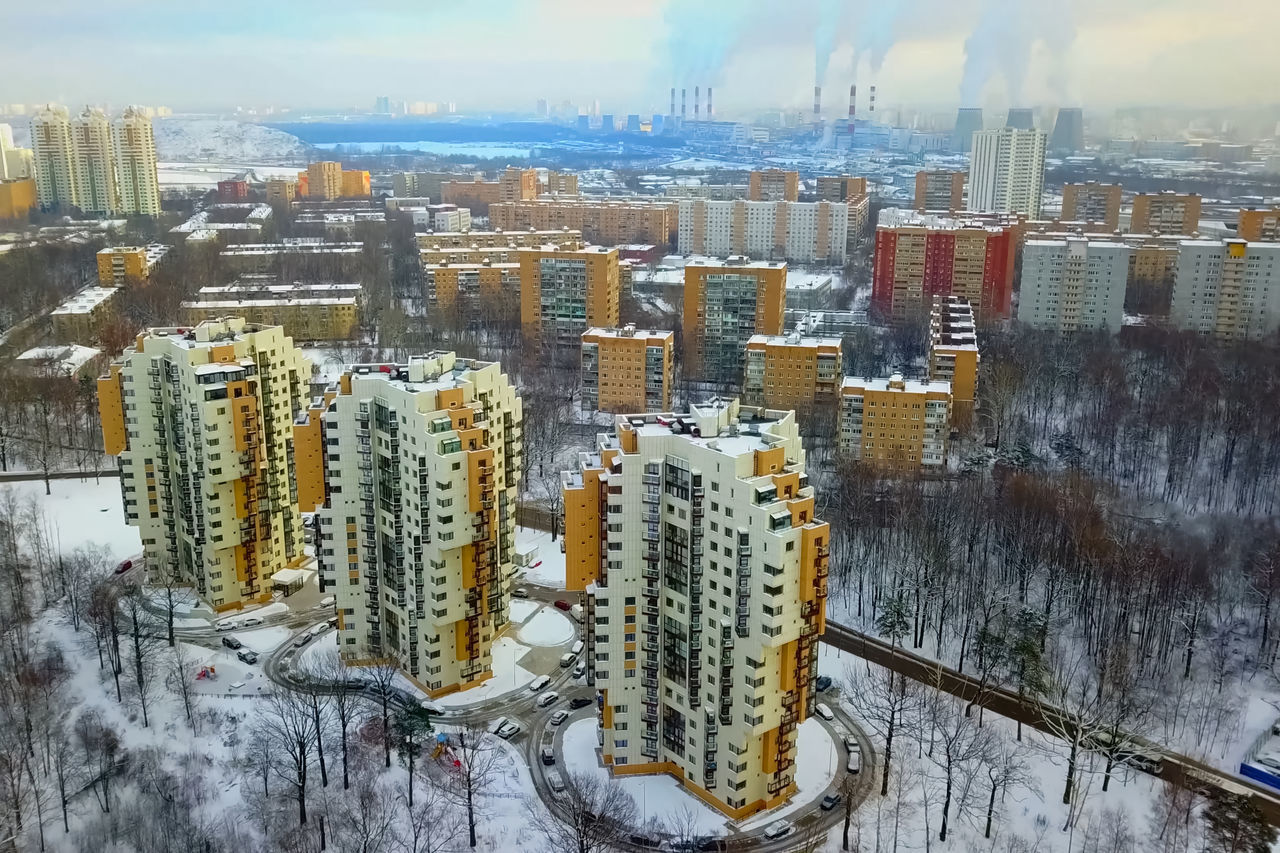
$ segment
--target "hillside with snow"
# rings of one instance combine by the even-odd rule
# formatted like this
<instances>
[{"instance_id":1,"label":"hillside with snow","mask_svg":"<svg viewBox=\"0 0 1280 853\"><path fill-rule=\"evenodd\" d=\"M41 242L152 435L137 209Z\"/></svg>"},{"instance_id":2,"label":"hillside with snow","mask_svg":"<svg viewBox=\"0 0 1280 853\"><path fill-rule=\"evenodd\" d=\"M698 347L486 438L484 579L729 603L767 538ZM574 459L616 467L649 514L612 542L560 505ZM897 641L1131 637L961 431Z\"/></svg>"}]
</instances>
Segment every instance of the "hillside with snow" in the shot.
<instances>
[{"instance_id":1,"label":"hillside with snow","mask_svg":"<svg viewBox=\"0 0 1280 853\"><path fill-rule=\"evenodd\" d=\"M168 118L154 121L155 135L158 159L162 161L182 161L243 162L266 163L285 161L305 161L311 151L310 147L294 136L274 128L231 120Z\"/></svg>"}]
</instances>

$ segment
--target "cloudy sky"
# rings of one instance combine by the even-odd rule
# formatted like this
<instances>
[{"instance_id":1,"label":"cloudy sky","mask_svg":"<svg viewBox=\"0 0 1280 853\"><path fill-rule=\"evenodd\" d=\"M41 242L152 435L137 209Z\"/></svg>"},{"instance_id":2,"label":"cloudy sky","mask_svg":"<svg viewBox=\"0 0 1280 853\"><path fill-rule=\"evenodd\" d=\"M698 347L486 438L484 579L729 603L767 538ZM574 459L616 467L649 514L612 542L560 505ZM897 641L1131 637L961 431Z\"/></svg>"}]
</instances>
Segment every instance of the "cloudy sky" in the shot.
<instances>
[{"instance_id":1,"label":"cloudy sky","mask_svg":"<svg viewBox=\"0 0 1280 853\"><path fill-rule=\"evenodd\" d=\"M1235 0L1223 8L1204 0L450 0L256 0L44 0L14 4L0 16L7 36L0 57L0 100L169 104L180 107L286 104L298 106L371 106L375 94L410 100L457 101L461 109L528 109L538 96L584 104L599 98L603 109L620 113L665 111L668 86L715 84L719 110L808 104L825 55L828 109L839 111L857 59L859 83L877 82L882 103L930 106L1086 103L1090 105L1259 105L1275 101L1280 59L1273 42L1280 31L1280 0Z\"/></svg>"}]
</instances>

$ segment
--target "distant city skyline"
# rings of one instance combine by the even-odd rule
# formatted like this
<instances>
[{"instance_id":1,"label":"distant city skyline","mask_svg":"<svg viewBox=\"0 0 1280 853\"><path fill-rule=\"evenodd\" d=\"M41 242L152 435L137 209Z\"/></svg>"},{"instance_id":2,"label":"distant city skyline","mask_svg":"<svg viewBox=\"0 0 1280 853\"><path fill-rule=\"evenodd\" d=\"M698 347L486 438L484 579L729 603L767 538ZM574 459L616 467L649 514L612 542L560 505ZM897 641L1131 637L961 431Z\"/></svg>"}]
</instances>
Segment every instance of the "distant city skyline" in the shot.
<instances>
[{"instance_id":1,"label":"distant city skyline","mask_svg":"<svg viewBox=\"0 0 1280 853\"><path fill-rule=\"evenodd\" d=\"M209 11L206 7L141 0L102 5L79 0L51 0L6 11L7 47L0 60L7 102L163 103L182 108L372 106L373 100L457 102L462 110L531 110L536 98L587 104L597 99L606 113L666 112L669 86L715 86L719 112L774 106L805 107L825 63L825 113L835 118L845 107L855 48L859 51L858 83L879 85L881 108L954 106L1069 105L1267 106L1280 63L1270 46L1271 34L1280 31L1280 3L1243 0L1232 9L1232 27L1211 26L1201 0L919 0L802 1L784 6L764 0L640 0L608 5L582 0L481 0L453 5L374 0L356 9L327 0L259 4L230 0Z\"/></svg>"}]
</instances>

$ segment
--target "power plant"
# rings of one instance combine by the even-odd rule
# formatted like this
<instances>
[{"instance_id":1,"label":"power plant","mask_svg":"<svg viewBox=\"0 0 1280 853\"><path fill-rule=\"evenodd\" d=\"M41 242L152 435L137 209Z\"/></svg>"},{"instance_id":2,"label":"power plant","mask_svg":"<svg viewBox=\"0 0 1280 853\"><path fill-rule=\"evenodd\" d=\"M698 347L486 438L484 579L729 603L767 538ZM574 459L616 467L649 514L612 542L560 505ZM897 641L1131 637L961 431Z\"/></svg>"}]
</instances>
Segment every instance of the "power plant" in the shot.
<instances>
[{"instance_id":1,"label":"power plant","mask_svg":"<svg viewBox=\"0 0 1280 853\"><path fill-rule=\"evenodd\" d=\"M1082 108L1060 108L1057 114L1050 142L1050 149L1055 152L1068 153L1076 153L1084 149L1083 116Z\"/></svg>"},{"instance_id":2,"label":"power plant","mask_svg":"<svg viewBox=\"0 0 1280 853\"><path fill-rule=\"evenodd\" d=\"M1030 108L1012 108L1008 109L1006 125L1007 128L1022 130L1035 130L1034 110Z\"/></svg>"},{"instance_id":3,"label":"power plant","mask_svg":"<svg viewBox=\"0 0 1280 853\"><path fill-rule=\"evenodd\" d=\"M957 152L967 153L972 150L973 135L983 129L983 114L981 108L965 108L961 107L958 112L952 140L952 149Z\"/></svg>"}]
</instances>

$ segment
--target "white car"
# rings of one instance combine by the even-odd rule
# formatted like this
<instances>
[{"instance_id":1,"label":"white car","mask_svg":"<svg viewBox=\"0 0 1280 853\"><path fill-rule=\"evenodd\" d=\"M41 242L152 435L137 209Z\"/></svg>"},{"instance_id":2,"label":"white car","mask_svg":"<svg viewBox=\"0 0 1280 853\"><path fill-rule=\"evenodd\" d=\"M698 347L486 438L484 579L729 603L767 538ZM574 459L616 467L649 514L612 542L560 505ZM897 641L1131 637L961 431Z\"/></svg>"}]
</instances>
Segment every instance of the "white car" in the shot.
<instances>
[{"instance_id":1,"label":"white car","mask_svg":"<svg viewBox=\"0 0 1280 853\"><path fill-rule=\"evenodd\" d=\"M555 726L559 726L568 718L570 714L568 710L561 709L552 714L550 721L550 725Z\"/></svg>"},{"instance_id":2,"label":"white car","mask_svg":"<svg viewBox=\"0 0 1280 853\"><path fill-rule=\"evenodd\" d=\"M536 701L537 707L542 708L548 707L558 701L560 697L557 691L551 691L541 694Z\"/></svg>"},{"instance_id":3,"label":"white car","mask_svg":"<svg viewBox=\"0 0 1280 853\"><path fill-rule=\"evenodd\" d=\"M239 621L228 619L217 622L214 627L216 631L220 632L233 630L239 627Z\"/></svg>"},{"instance_id":4,"label":"white car","mask_svg":"<svg viewBox=\"0 0 1280 853\"><path fill-rule=\"evenodd\" d=\"M336 596L327 596L322 598L320 602L320 606L324 608L333 607L336 602Z\"/></svg>"},{"instance_id":5,"label":"white car","mask_svg":"<svg viewBox=\"0 0 1280 853\"><path fill-rule=\"evenodd\" d=\"M828 705L824 703L818 703L815 707L815 713L823 719L827 721L833 721L835 718L834 714Z\"/></svg>"},{"instance_id":6,"label":"white car","mask_svg":"<svg viewBox=\"0 0 1280 853\"><path fill-rule=\"evenodd\" d=\"M861 767L861 755L860 750L855 750L848 753L848 760L847 769L850 774L856 774L860 773Z\"/></svg>"},{"instance_id":7,"label":"white car","mask_svg":"<svg viewBox=\"0 0 1280 853\"><path fill-rule=\"evenodd\" d=\"M520 726L516 723L512 722L508 722L497 729L496 733L498 737L508 740L520 732Z\"/></svg>"},{"instance_id":8,"label":"white car","mask_svg":"<svg viewBox=\"0 0 1280 853\"><path fill-rule=\"evenodd\" d=\"M793 825L788 821L782 819L768 825L763 832L765 838L770 840L780 838L788 834L793 830Z\"/></svg>"},{"instance_id":9,"label":"white car","mask_svg":"<svg viewBox=\"0 0 1280 853\"><path fill-rule=\"evenodd\" d=\"M262 616L248 616L243 619L241 624L246 627L262 625L264 621Z\"/></svg>"},{"instance_id":10,"label":"white car","mask_svg":"<svg viewBox=\"0 0 1280 853\"><path fill-rule=\"evenodd\" d=\"M550 683L551 679L549 675L542 675L535 679L530 685L530 691L536 693L540 691Z\"/></svg>"}]
</instances>

